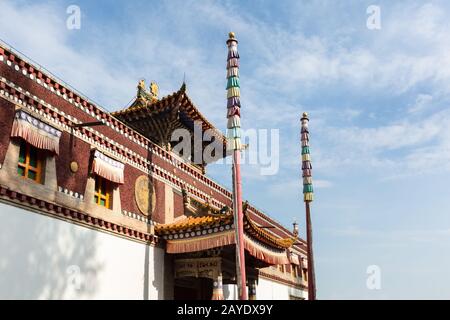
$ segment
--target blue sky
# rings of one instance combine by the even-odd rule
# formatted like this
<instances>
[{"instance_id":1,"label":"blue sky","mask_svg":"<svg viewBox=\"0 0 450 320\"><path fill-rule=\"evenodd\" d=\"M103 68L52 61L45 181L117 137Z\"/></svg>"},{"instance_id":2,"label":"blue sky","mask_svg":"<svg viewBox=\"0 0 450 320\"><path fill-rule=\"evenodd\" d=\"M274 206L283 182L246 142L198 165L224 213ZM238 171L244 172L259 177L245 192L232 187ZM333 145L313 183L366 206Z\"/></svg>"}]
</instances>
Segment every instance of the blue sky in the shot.
<instances>
[{"instance_id":1,"label":"blue sky","mask_svg":"<svg viewBox=\"0 0 450 320\"><path fill-rule=\"evenodd\" d=\"M57 1L0 1L0 38L33 59L110 111L124 107L134 95L138 79L157 80L162 96L175 91L181 86L185 73L189 95L204 114L221 129L225 129L225 70L227 33L232 30L237 34L241 59L242 121L243 128L280 129L280 170L275 176L260 176L258 166L244 165L244 197L288 227L296 217L304 231L304 211L301 199L299 148L299 116L304 110L310 113L311 148L316 199L312 206L318 291L319 299L398 299L450 297L450 254L450 188L450 112L448 108L450 88L450 48L449 3L442 1L224 1ZM69 4L79 5L82 14L80 30L68 30L66 9ZM373 3L381 8L381 30L368 30L366 8ZM381 290L369 290L366 286L368 265L378 265L381 270ZM229 168L217 165L211 167L208 174L226 186L230 185Z\"/></svg>"}]
</instances>

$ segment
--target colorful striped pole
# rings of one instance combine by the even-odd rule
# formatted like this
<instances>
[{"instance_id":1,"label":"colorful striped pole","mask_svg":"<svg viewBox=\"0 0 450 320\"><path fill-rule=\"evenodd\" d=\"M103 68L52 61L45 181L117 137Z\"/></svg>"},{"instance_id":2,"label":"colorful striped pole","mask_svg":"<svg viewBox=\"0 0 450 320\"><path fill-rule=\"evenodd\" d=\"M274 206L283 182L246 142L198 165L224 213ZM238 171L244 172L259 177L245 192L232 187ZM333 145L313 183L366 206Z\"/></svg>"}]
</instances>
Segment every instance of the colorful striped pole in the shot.
<instances>
[{"instance_id":1,"label":"colorful striped pole","mask_svg":"<svg viewBox=\"0 0 450 320\"><path fill-rule=\"evenodd\" d=\"M233 205L235 232L236 248L236 274L239 296L241 300L247 300L246 275L245 261L243 225L242 192L240 166L240 158L242 146L241 142L240 123L240 97L239 74L239 54L237 48L237 41L233 32L229 32L229 38L226 43L228 48L227 69L227 127L227 151L233 151Z\"/></svg>"},{"instance_id":2,"label":"colorful striped pole","mask_svg":"<svg viewBox=\"0 0 450 320\"><path fill-rule=\"evenodd\" d=\"M309 121L308 114L304 112L301 119L301 136L302 158L303 191L306 213L307 243L308 273L308 300L316 300L316 292L315 277L313 253L312 224L310 214L310 204L313 200L312 169L309 145L309 131L308 127Z\"/></svg>"}]
</instances>

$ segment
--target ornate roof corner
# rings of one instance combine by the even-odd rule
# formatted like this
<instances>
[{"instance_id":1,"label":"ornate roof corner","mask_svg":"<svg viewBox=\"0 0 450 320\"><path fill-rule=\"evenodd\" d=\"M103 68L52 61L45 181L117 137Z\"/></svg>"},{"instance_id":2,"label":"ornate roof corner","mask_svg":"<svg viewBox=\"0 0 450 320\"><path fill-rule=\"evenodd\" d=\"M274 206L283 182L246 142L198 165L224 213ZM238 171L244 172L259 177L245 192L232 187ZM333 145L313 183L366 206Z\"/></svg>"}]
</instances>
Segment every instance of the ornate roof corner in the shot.
<instances>
[{"instance_id":1,"label":"ornate roof corner","mask_svg":"<svg viewBox=\"0 0 450 320\"><path fill-rule=\"evenodd\" d=\"M156 143L170 150L170 139L172 132L176 129L186 129L194 134L195 123L201 123L202 132L211 132L218 144L222 145L224 158L226 155L226 139L222 132L206 119L191 100L186 93L186 84L183 82L179 90L158 100L155 95L157 90L152 83L150 92L145 91L145 83L142 79L138 85L138 91L136 100L128 108L111 113L111 115L128 125ZM203 148L211 142L203 141ZM201 167L204 173L204 163Z\"/></svg>"},{"instance_id":2,"label":"ornate roof corner","mask_svg":"<svg viewBox=\"0 0 450 320\"><path fill-rule=\"evenodd\" d=\"M143 106L156 102L158 99L158 93L159 89L157 84L155 82L151 82L149 87L149 91L146 90L145 84L145 80L141 79L138 84L137 87L136 101L130 106L130 108L137 105L145 105Z\"/></svg>"},{"instance_id":3,"label":"ornate roof corner","mask_svg":"<svg viewBox=\"0 0 450 320\"><path fill-rule=\"evenodd\" d=\"M297 241L297 237L293 236L294 237L281 238L274 235L265 229L257 225L251 218L248 213L244 213L244 230L249 234L261 241L267 244L278 248L285 249L289 248Z\"/></svg>"}]
</instances>

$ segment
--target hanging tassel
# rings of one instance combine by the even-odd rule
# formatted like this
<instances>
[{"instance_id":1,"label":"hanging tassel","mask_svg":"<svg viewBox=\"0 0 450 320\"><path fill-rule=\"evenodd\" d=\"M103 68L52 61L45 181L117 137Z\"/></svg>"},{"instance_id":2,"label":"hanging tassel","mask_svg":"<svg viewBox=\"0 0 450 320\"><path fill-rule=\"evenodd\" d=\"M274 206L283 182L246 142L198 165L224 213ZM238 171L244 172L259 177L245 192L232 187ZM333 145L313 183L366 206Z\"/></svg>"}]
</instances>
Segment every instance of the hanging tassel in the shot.
<instances>
[{"instance_id":1,"label":"hanging tassel","mask_svg":"<svg viewBox=\"0 0 450 320\"><path fill-rule=\"evenodd\" d=\"M232 87L240 87L239 82L239 78L232 76L234 77L230 77L227 82L227 86L226 89L228 89Z\"/></svg>"},{"instance_id":2,"label":"hanging tassel","mask_svg":"<svg viewBox=\"0 0 450 320\"><path fill-rule=\"evenodd\" d=\"M312 202L314 198L313 193L304 193L304 201L308 201Z\"/></svg>"},{"instance_id":3,"label":"hanging tassel","mask_svg":"<svg viewBox=\"0 0 450 320\"><path fill-rule=\"evenodd\" d=\"M239 68L236 67L232 67L227 69L227 78L228 78L232 76L240 77L239 76Z\"/></svg>"},{"instance_id":4,"label":"hanging tassel","mask_svg":"<svg viewBox=\"0 0 450 320\"><path fill-rule=\"evenodd\" d=\"M230 97L229 99L228 97L227 103L227 107L230 108L234 106L238 106L239 107L241 106L240 102L240 98L238 97Z\"/></svg>"},{"instance_id":5,"label":"hanging tassel","mask_svg":"<svg viewBox=\"0 0 450 320\"><path fill-rule=\"evenodd\" d=\"M240 117L236 115L233 116L228 118L227 127L228 128L240 127Z\"/></svg>"},{"instance_id":6,"label":"hanging tassel","mask_svg":"<svg viewBox=\"0 0 450 320\"><path fill-rule=\"evenodd\" d=\"M237 87L233 87L229 89L228 88L227 94L227 98L235 97L239 97L240 95L240 89Z\"/></svg>"},{"instance_id":7,"label":"hanging tassel","mask_svg":"<svg viewBox=\"0 0 450 320\"><path fill-rule=\"evenodd\" d=\"M303 182L304 186L306 184L312 184L312 177L308 176L304 177L303 178Z\"/></svg>"},{"instance_id":8,"label":"hanging tassel","mask_svg":"<svg viewBox=\"0 0 450 320\"><path fill-rule=\"evenodd\" d=\"M306 161L302 162L302 170L308 169L312 169L312 166L310 162L309 161Z\"/></svg>"},{"instance_id":9,"label":"hanging tassel","mask_svg":"<svg viewBox=\"0 0 450 320\"><path fill-rule=\"evenodd\" d=\"M235 138L237 139L231 139L227 141L227 150L241 150L242 148L242 146L240 138Z\"/></svg>"},{"instance_id":10,"label":"hanging tassel","mask_svg":"<svg viewBox=\"0 0 450 320\"><path fill-rule=\"evenodd\" d=\"M230 139L240 138L241 136L240 129L239 127L235 127L233 128L228 128L227 131L227 137Z\"/></svg>"},{"instance_id":11,"label":"hanging tassel","mask_svg":"<svg viewBox=\"0 0 450 320\"><path fill-rule=\"evenodd\" d=\"M227 109L227 118L237 115L238 116L240 116L240 108L236 106L232 107Z\"/></svg>"},{"instance_id":12,"label":"hanging tassel","mask_svg":"<svg viewBox=\"0 0 450 320\"><path fill-rule=\"evenodd\" d=\"M308 153L306 154L302 154L302 161L311 161L310 154Z\"/></svg>"},{"instance_id":13,"label":"hanging tassel","mask_svg":"<svg viewBox=\"0 0 450 320\"><path fill-rule=\"evenodd\" d=\"M227 69L230 68L235 67L239 67L239 60L235 58L233 58L227 61Z\"/></svg>"},{"instance_id":14,"label":"hanging tassel","mask_svg":"<svg viewBox=\"0 0 450 320\"><path fill-rule=\"evenodd\" d=\"M229 50L228 57L228 59L235 58L239 58L239 54L237 50Z\"/></svg>"}]
</instances>

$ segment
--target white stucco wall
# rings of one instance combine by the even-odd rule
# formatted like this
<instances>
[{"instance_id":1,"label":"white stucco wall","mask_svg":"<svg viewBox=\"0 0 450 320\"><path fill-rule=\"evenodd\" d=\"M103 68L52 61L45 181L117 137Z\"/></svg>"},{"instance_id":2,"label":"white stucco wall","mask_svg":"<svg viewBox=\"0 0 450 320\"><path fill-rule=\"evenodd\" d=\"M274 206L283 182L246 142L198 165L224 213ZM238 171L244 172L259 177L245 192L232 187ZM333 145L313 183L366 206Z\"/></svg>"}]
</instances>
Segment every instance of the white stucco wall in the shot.
<instances>
[{"instance_id":1,"label":"white stucco wall","mask_svg":"<svg viewBox=\"0 0 450 320\"><path fill-rule=\"evenodd\" d=\"M165 270L165 265L169 268L170 263L164 264L164 250L149 246L109 234L90 229L6 204L0 202L0 299L157 299L172 298L172 270Z\"/></svg>"},{"instance_id":2,"label":"white stucco wall","mask_svg":"<svg viewBox=\"0 0 450 320\"><path fill-rule=\"evenodd\" d=\"M297 289L291 287L281 283L273 281L263 278L259 278L259 282L256 289L257 295L257 300L289 300L290 296L307 299L307 292ZM224 285L223 287L224 295L225 300L238 300L237 285Z\"/></svg>"},{"instance_id":3,"label":"white stucco wall","mask_svg":"<svg viewBox=\"0 0 450 320\"><path fill-rule=\"evenodd\" d=\"M303 298L307 299L307 292L285 285L281 283L269 280L264 278L260 278L257 287L256 291L257 295L256 296L257 300L289 300L291 295L299 298Z\"/></svg>"}]
</instances>

